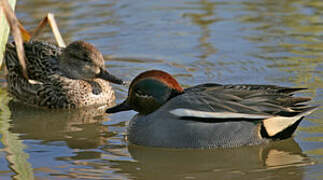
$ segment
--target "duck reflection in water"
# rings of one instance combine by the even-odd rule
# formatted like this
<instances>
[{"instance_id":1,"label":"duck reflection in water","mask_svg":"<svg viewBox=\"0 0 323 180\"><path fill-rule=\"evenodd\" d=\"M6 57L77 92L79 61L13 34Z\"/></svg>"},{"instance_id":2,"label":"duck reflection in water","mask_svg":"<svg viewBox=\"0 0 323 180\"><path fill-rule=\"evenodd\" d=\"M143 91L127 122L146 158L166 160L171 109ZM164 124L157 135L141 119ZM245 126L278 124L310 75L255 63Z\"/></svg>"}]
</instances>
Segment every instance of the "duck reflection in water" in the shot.
<instances>
[{"instance_id":1,"label":"duck reflection in water","mask_svg":"<svg viewBox=\"0 0 323 180\"><path fill-rule=\"evenodd\" d=\"M104 107L96 109L97 108L85 109L79 109L67 111L61 110L51 110L29 107L27 107L23 104L17 102L11 101L9 105L11 113L11 125L10 131L13 133L17 133L21 134L20 138L24 139L41 140L41 144L45 144L49 145L55 142L61 141L65 142L68 147L72 149L89 149L96 148L104 143L108 137L113 135L108 131L107 127L102 125L101 122L108 120L104 115Z\"/></svg>"},{"instance_id":2,"label":"duck reflection in water","mask_svg":"<svg viewBox=\"0 0 323 180\"><path fill-rule=\"evenodd\" d=\"M127 174L131 177L140 177L140 179L164 179L233 179L245 177L247 179L253 179L267 177L277 179L289 177L288 179L303 179L304 170L301 166L307 166L313 164L311 160L303 154L301 149L294 139L290 138L285 140L271 143L264 145L235 148L206 150L189 150L171 149L153 148L135 145L128 145L129 152L136 163L129 164L122 162L112 167L122 169L121 172Z\"/></svg>"}]
</instances>

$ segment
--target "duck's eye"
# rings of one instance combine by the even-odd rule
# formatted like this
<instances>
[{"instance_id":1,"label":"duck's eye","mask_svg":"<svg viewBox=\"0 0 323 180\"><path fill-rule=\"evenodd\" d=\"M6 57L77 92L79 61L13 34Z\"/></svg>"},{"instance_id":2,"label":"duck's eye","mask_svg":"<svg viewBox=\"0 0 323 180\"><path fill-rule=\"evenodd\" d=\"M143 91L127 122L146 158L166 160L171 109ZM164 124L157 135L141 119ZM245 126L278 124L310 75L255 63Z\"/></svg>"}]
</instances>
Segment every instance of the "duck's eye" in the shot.
<instances>
[{"instance_id":1,"label":"duck's eye","mask_svg":"<svg viewBox=\"0 0 323 180\"><path fill-rule=\"evenodd\" d=\"M89 61L90 57L88 53L84 52L83 51L82 59L85 61Z\"/></svg>"}]
</instances>

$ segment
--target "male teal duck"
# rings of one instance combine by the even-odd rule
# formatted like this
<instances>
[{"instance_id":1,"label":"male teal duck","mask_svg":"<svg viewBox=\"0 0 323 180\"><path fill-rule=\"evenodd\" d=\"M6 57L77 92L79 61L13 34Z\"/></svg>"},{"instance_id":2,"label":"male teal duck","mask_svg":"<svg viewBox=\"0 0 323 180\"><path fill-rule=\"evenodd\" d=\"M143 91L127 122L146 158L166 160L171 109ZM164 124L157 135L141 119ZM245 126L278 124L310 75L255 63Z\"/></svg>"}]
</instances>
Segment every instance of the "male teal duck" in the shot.
<instances>
[{"instance_id":1,"label":"male teal duck","mask_svg":"<svg viewBox=\"0 0 323 180\"><path fill-rule=\"evenodd\" d=\"M26 58L27 71L29 78L39 83L31 83L23 77L22 70L17 57L16 48L14 43L8 43L6 48L5 57L5 61L8 71L7 80L9 93L17 100L29 105L51 108L63 108L67 109L74 108L79 108L91 106L99 106L112 103L115 99L115 95L109 82L120 84L125 84L122 80L114 76L106 71L104 65L104 60L102 54L92 44L82 41L76 41L70 44L65 48L61 48L53 44L43 41L32 41L24 43Z\"/></svg>"},{"instance_id":2,"label":"male teal duck","mask_svg":"<svg viewBox=\"0 0 323 180\"><path fill-rule=\"evenodd\" d=\"M184 89L179 84L171 75L165 72L157 70L151 70L142 73L135 78L130 85L127 99L122 103L114 107L107 109L106 113L113 113L121 111L134 110L140 112L133 117L129 123L128 130L128 139L130 143L140 145L156 147L173 148L203 148L236 147L246 145L253 145L265 143L273 140L284 139L291 136L304 116L309 114L314 111L317 107L308 107L303 103L311 99L304 97L293 97L293 92L305 89L303 88L294 88L282 87L271 85L251 85L247 84L231 85L224 85L211 83L199 85Z\"/></svg>"}]
</instances>

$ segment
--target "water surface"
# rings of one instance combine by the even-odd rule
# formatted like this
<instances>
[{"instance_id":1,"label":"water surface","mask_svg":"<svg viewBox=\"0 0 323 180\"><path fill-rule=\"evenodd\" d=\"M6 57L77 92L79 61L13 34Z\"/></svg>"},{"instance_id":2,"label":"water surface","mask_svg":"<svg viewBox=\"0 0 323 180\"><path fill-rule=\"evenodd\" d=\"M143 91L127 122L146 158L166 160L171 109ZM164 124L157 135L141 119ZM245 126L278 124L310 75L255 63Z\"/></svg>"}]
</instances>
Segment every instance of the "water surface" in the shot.
<instances>
[{"instance_id":1,"label":"water surface","mask_svg":"<svg viewBox=\"0 0 323 180\"><path fill-rule=\"evenodd\" d=\"M184 87L206 82L274 84L283 86L302 87L308 88L302 95L313 97L313 104L323 104L323 2L314 0L296 0L282 1L260 0L240 0L222 1L218 0L156 1L140 0L86 1L31 0L18 2L17 13L23 24L29 29L35 28L41 18L48 12L55 13L58 24L66 42L82 39L95 44L104 54L109 71L129 81L140 72L150 69L161 69L173 74ZM61 111L48 111L27 107L20 104L9 102L10 98L6 93L4 75L0 74L0 179L179 179L323 179L323 110L320 109L303 120L294 137L283 141L260 146L231 149L205 150L172 150L151 148L128 145L125 139L127 123L135 113L125 112L108 116L92 110L67 112ZM127 95L127 89L116 85L117 102L121 102ZM52 40L51 34L46 30L41 39Z\"/></svg>"}]
</instances>

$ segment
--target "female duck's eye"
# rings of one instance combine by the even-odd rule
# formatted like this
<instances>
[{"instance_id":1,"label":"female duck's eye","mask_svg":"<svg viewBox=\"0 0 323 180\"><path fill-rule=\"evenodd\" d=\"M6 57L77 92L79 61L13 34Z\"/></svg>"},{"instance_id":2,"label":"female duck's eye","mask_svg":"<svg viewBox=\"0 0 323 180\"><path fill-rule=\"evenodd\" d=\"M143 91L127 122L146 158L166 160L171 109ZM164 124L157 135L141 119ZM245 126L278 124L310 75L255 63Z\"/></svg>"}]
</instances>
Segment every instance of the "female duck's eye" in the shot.
<instances>
[{"instance_id":1,"label":"female duck's eye","mask_svg":"<svg viewBox=\"0 0 323 180\"><path fill-rule=\"evenodd\" d=\"M84 52L82 55L82 60L88 62L90 62L90 57L88 53Z\"/></svg>"}]
</instances>

